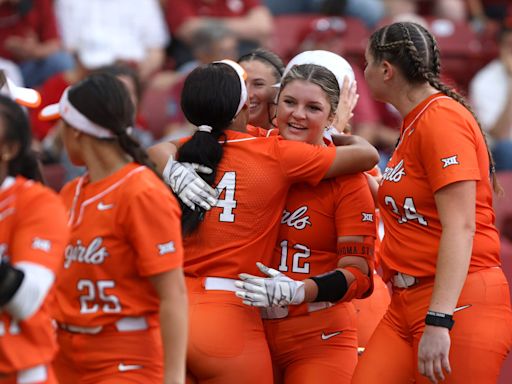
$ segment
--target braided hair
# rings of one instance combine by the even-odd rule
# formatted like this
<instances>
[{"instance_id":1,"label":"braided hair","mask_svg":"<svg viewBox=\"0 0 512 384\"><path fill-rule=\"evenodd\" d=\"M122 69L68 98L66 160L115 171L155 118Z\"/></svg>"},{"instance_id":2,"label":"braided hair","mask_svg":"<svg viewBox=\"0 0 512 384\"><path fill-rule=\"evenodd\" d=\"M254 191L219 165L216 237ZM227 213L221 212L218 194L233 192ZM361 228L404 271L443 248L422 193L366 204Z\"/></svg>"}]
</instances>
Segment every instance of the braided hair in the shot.
<instances>
[{"instance_id":1,"label":"braided hair","mask_svg":"<svg viewBox=\"0 0 512 384\"><path fill-rule=\"evenodd\" d=\"M487 138L476 115L464 97L440 80L441 65L439 48L433 35L426 29L418 24L410 22L398 22L379 29L370 36L369 45L369 50L376 62L387 61L399 68L406 80L413 84L421 84L427 82L434 88L463 105L474 117L479 127L486 144L494 191L501 195L504 191L499 184L496 176L495 163L487 142Z\"/></svg>"}]
</instances>

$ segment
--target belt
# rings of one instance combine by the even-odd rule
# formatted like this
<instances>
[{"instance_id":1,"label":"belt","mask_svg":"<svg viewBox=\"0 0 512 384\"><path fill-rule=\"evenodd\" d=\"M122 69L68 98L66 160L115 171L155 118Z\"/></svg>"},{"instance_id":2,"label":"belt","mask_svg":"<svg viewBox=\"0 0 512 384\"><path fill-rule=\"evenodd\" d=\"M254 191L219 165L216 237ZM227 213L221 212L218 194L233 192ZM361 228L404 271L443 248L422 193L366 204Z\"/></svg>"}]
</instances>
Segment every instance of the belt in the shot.
<instances>
[{"instance_id":1,"label":"belt","mask_svg":"<svg viewBox=\"0 0 512 384\"><path fill-rule=\"evenodd\" d=\"M419 281L416 277L406 274L398 272L392 277L391 281L393 286L397 288L408 288L413 286L419 283Z\"/></svg>"},{"instance_id":2,"label":"belt","mask_svg":"<svg viewBox=\"0 0 512 384\"><path fill-rule=\"evenodd\" d=\"M212 277L205 277L204 280L204 290L217 290L230 291L234 292L239 290L235 285L235 279L226 278Z\"/></svg>"},{"instance_id":3,"label":"belt","mask_svg":"<svg viewBox=\"0 0 512 384\"><path fill-rule=\"evenodd\" d=\"M117 321L113 324L102 326L89 327L74 325L70 324L58 323L58 327L63 330L73 333L87 334L91 335L98 334L105 330L114 330L118 332L125 332L143 330L147 330L149 327L146 317L125 317Z\"/></svg>"}]
</instances>

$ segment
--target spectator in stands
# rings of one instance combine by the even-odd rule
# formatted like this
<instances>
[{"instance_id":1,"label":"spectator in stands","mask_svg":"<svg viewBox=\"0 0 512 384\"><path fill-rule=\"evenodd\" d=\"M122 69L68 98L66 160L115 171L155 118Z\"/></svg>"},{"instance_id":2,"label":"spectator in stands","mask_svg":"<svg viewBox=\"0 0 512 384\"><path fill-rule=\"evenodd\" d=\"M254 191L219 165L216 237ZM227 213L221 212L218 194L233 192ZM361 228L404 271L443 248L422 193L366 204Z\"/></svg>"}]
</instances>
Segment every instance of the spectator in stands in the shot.
<instances>
[{"instance_id":1,"label":"spectator in stands","mask_svg":"<svg viewBox=\"0 0 512 384\"><path fill-rule=\"evenodd\" d=\"M473 23L478 30L481 30L485 27L489 20L493 20L502 21L508 15L512 15L512 6L509 0L467 0L467 6L469 15Z\"/></svg>"},{"instance_id":2,"label":"spectator in stands","mask_svg":"<svg viewBox=\"0 0 512 384\"><path fill-rule=\"evenodd\" d=\"M74 64L71 54L62 51L51 0L40 0L36 1L22 0L0 0L0 53L0 57L13 61L18 64L22 73L25 85L29 87L36 87L49 77L56 73L72 68Z\"/></svg>"},{"instance_id":3,"label":"spectator in stands","mask_svg":"<svg viewBox=\"0 0 512 384\"><path fill-rule=\"evenodd\" d=\"M360 18L368 27L372 27L378 23L384 15L384 7L383 0L264 0L274 15L301 13L321 13L329 15L343 15Z\"/></svg>"},{"instance_id":4,"label":"spectator in stands","mask_svg":"<svg viewBox=\"0 0 512 384\"><path fill-rule=\"evenodd\" d=\"M497 170L512 170L512 20L507 20L503 25L498 35L499 47L499 57L494 60L478 72L470 84L470 98L483 127L493 140L492 150L495 160Z\"/></svg>"},{"instance_id":5,"label":"spectator in stands","mask_svg":"<svg viewBox=\"0 0 512 384\"><path fill-rule=\"evenodd\" d=\"M192 39L195 33L202 27L213 20L221 21L229 30L233 32L240 42L239 49L241 55L259 46L267 46L272 35L273 25L272 15L267 7L259 0L241 0L219 1L197 0L167 0L166 9L166 18L174 39L171 48L171 54L174 58L178 66L192 59Z\"/></svg>"},{"instance_id":6,"label":"spectator in stands","mask_svg":"<svg viewBox=\"0 0 512 384\"><path fill-rule=\"evenodd\" d=\"M121 0L89 0L85 1L67 0L56 0L55 7L61 33L65 46L72 51L76 51L78 47L86 47L94 52L99 52L96 45L99 45L111 53L115 61L121 61L133 63L137 66L140 78L144 81L161 68L165 58L165 47L169 41L169 37L160 6L157 0L133 0L129 1Z\"/></svg>"},{"instance_id":7,"label":"spectator in stands","mask_svg":"<svg viewBox=\"0 0 512 384\"><path fill-rule=\"evenodd\" d=\"M223 23L218 20L210 20L204 22L195 32L190 41L190 45L193 55L193 60L183 65L176 71L163 71L156 76L151 83L150 88L146 90L146 94L141 106L141 112L147 119L149 128L158 139L165 137L165 140L174 140L184 136L189 136L195 131L183 114L180 106L181 94L186 76L199 65L225 59L237 60L238 52L238 41L234 33Z\"/></svg>"}]
</instances>

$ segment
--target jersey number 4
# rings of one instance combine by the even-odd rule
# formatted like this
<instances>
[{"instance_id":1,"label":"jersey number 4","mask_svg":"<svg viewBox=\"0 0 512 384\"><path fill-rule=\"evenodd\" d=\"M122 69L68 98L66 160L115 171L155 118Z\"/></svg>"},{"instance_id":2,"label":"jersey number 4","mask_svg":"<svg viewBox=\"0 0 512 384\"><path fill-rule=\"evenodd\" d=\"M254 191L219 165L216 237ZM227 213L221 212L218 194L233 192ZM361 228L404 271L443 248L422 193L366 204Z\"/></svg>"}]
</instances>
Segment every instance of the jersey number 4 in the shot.
<instances>
[{"instance_id":1,"label":"jersey number 4","mask_svg":"<svg viewBox=\"0 0 512 384\"><path fill-rule=\"evenodd\" d=\"M119 298L116 296L111 294L107 294L106 290L108 289L115 288L115 282L112 280L99 280L95 282L83 279L78 281L77 285L77 289L85 294L80 296L80 314L90 314L95 313L101 310L105 313L117 313L121 311L121 306Z\"/></svg>"},{"instance_id":2,"label":"jersey number 4","mask_svg":"<svg viewBox=\"0 0 512 384\"><path fill-rule=\"evenodd\" d=\"M222 211L219 216L219 222L235 222L235 216L233 210L237 207L237 203L235 199L236 179L236 172L231 171L229 172L225 172L223 176L217 185L216 188L219 197L216 206L222 208ZM223 198L220 197L224 194Z\"/></svg>"}]
</instances>

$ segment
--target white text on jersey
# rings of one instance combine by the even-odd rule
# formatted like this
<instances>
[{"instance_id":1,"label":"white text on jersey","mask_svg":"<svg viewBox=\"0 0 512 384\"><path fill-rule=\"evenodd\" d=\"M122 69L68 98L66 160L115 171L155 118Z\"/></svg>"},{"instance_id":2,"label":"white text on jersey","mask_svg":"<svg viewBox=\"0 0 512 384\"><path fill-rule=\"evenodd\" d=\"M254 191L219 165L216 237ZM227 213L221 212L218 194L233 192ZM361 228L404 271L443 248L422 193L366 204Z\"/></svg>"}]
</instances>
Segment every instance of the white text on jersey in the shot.
<instances>
[{"instance_id":1,"label":"white text on jersey","mask_svg":"<svg viewBox=\"0 0 512 384\"><path fill-rule=\"evenodd\" d=\"M302 206L297 209L293 212L289 212L284 210L281 222L281 224L285 224L298 230L303 230L307 225L311 225L311 223L308 216L306 215L308 208L307 206Z\"/></svg>"},{"instance_id":2,"label":"white text on jersey","mask_svg":"<svg viewBox=\"0 0 512 384\"><path fill-rule=\"evenodd\" d=\"M383 180L389 181L397 183L401 180L402 177L406 175L404 167L404 160L402 160L394 167L386 167L385 171L383 175Z\"/></svg>"},{"instance_id":3,"label":"white text on jersey","mask_svg":"<svg viewBox=\"0 0 512 384\"><path fill-rule=\"evenodd\" d=\"M73 262L76 262L88 264L102 264L107 256L109 256L106 247L102 247L103 240L101 237L97 237L87 246L82 244L81 240L77 240L76 245L68 245L65 250L65 257L64 266L66 269L70 267Z\"/></svg>"}]
</instances>

